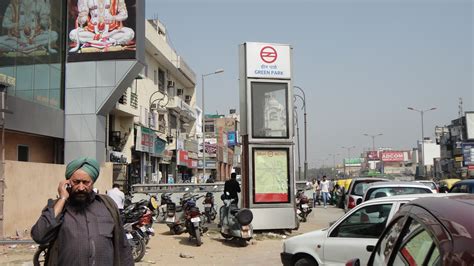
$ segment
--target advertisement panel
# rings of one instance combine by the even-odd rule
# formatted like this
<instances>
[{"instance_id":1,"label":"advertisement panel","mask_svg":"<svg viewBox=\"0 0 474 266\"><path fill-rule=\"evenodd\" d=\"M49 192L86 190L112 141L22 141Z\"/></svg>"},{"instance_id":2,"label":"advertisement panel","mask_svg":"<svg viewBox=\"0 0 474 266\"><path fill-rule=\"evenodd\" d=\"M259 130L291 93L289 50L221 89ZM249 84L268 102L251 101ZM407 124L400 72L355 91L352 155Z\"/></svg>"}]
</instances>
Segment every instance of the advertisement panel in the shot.
<instances>
[{"instance_id":1,"label":"advertisement panel","mask_svg":"<svg viewBox=\"0 0 474 266\"><path fill-rule=\"evenodd\" d=\"M387 162L400 162L404 161L404 153L399 151L386 151L382 152L382 161Z\"/></svg>"},{"instance_id":2,"label":"advertisement panel","mask_svg":"<svg viewBox=\"0 0 474 266\"><path fill-rule=\"evenodd\" d=\"M467 139L470 140L474 140L474 112L466 112L465 115L466 123Z\"/></svg>"},{"instance_id":3,"label":"advertisement panel","mask_svg":"<svg viewBox=\"0 0 474 266\"><path fill-rule=\"evenodd\" d=\"M289 149L285 148L253 148L253 166L254 196L253 194L254 203L287 203L290 201L289 192L289 183L290 179L289 170Z\"/></svg>"},{"instance_id":4,"label":"advertisement panel","mask_svg":"<svg viewBox=\"0 0 474 266\"><path fill-rule=\"evenodd\" d=\"M378 160L380 159L378 153L378 151L368 151L367 154L368 159L371 160Z\"/></svg>"},{"instance_id":5,"label":"advertisement panel","mask_svg":"<svg viewBox=\"0 0 474 266\"><path fill-rule=\"evenodd\" d=\"M467 143L463 143L462 146L462 150L463 156L460 158L463 158L464 164L464 166L469 166L474 165L474 142L473 144Z\"/></svg>"},{"instance_id":6,"label":"advertisement panel","mask_svg":"<svg viewBox=\"0 0 474 266\"><path fill-rule=\"evenodd\" d=\"M227 145L231 147L235 146L237 144L236 137L236 133L235 131L231 131L227 133Z\"/></svg>"},{"instance_id":7,"label":"advertisement panel","mask_svg":"<svg viewBox=\"0 0 474 266\"><path fill-rule=\"evenodd\" d=\"M246 47L247 77L252 78L288 79L292 78L291 77L290 47L289 45L262 43L253 43L247 42Z\"/></svg>"},{"instance_id":8,"label":"advertisement panel","mask_svg":"<svg viewBox=\"0 0 474 266\"><path fill-rule=\"evenodd\" d=\"M363 158L348 158L344 159L345 166L361 166L361 165L363 162L364 161Z\"/></svg>"},{"instance_id":9,"label":"advertisement panel","mask_svg":"<svg viewBox=\"0 0 474 266\"><path fill-rule=\"evenodd\" d=\"M137 127L136 138L136 145L135 149L138 151L153 153L154 151L154 132L148 128L139 126Z\"/></svg>"},{"instance_id":10,"label":"advertisement panel","mask_svg":"<svg viewBox=\"0 0 474 266\"><path fill-rule=\"evenodd\" d=\"M67 11L68 25L67 29L68 37L68 52L67 61L69 62L120 59L135 59L136 55L135 35L136 29L136 0L70 0L68 3L68 13Z\"/></svg>"},{"instance_id":11,"label":"advertisement panel","mask_svg":"<svg viewBox=\"0 0 474 266\"><path fill-rule=\"evenodd\" d=\"M0 66L24 65L37 64L44 61L48 64L59 63L61 56L61 28L62 2L61 0L2 0L0 3Z\"/></svg>"}]
</instances>

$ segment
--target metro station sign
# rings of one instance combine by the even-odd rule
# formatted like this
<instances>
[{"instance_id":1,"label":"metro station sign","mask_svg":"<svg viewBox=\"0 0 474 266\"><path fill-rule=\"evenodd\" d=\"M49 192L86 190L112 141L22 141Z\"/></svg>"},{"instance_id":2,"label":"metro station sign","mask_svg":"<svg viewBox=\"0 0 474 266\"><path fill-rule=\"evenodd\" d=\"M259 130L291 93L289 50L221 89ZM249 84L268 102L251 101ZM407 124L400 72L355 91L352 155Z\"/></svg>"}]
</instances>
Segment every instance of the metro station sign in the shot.
<instances>
[{"instance_id":1,"label":"metro station sign","mask_svg":"<svg viewBox=\"0 0 474 266\"><path fill-rule=\"evenodd\" d=\"M246 51L247 77L252 78L286 79L291 79L290 45L262 43L246 43Z\"/></svg>"}]
</instances>

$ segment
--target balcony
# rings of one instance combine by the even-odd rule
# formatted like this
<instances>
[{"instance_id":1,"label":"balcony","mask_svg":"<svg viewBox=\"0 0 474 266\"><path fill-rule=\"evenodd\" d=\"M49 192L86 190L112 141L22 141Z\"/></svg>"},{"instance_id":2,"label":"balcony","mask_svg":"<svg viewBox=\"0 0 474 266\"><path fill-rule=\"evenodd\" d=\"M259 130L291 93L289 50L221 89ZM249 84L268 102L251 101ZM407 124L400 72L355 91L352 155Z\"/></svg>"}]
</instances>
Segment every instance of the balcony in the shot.
<instances>
[{"instance_id":1,"label":"balcony","mask_svg":"<svg viewBox=\"0 0 474 266\"><path fill-rule=\"evenodd\" d=\"M118 101L115 106L114 110L111 111L111 113L117 115L127 117L132 117L139 116L138 103L138 97L136 93L131 93L131 92L130 88L125 91L125 92Z\"/></svg>"},{"instance_id":2,"label":"balcony","mask_svg":"<svg viewBox=\"0 0 474 266\"><path fill-rule=\"evenodd\" d=\"M183 101L180 97L176 96L172 96L174 97L170 97L169 101L166 107L169 109L176 110L174 111L181 112L182 108L182 105Z\"/></svg>"}]
</instances>

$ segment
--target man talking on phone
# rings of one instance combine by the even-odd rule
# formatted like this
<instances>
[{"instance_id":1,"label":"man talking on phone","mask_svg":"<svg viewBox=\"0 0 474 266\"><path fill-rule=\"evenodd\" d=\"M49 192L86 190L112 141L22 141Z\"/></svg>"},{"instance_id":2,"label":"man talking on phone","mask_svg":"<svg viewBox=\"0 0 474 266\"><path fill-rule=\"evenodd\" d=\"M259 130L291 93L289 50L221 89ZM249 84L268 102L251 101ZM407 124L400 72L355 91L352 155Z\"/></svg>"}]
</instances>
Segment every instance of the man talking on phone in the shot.
<instances>
[{"instance_id":1,"label":"man talking on phone","mask_svg":"<svg viewBox=\"0 0 474 266\"><path fill-rule=\"evenodd\" d=\"M66 168L65 179L60 182L57 189L59 198L55 200L50 199L38 220L31 230L32 239L39 244L49 244L47 265L134 265L130 246L127 241L118 212L116 204L107 195L97 195L93 190L93 186L99 176L100 168L98 162L91 158L79 158L69 163Z\"/></svg>"}]
</instances>

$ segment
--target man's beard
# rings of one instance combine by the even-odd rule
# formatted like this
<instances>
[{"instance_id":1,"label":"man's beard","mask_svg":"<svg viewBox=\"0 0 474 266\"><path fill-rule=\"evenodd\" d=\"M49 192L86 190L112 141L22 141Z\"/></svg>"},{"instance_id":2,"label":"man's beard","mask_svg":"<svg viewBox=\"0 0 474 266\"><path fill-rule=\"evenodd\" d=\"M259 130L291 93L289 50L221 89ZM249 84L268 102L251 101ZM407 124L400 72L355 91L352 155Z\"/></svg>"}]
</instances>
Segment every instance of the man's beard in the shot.
<instances>
[{"instance_id":1,"label":"man's beard","mask_svg":"<svg viewBox=\"0 0 474 266\"><path fill-rule=\"evenodd\" d=\"M87 207L91 204L94 192L92 191L90 192L71 192L70 199L70 205L78 212L84 212Z\"/></svg>"}]
</instances>

